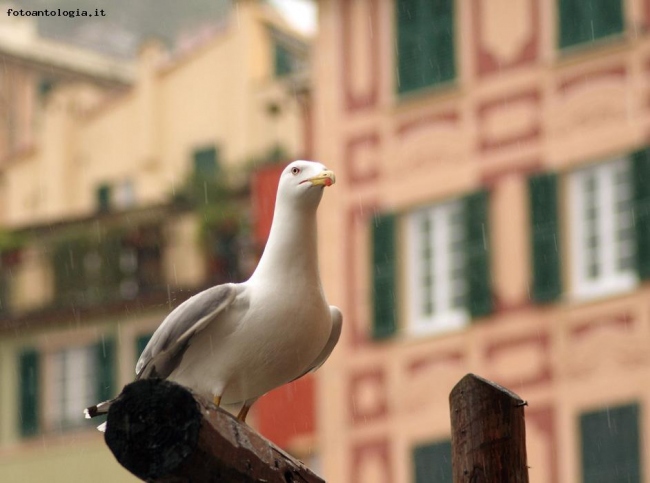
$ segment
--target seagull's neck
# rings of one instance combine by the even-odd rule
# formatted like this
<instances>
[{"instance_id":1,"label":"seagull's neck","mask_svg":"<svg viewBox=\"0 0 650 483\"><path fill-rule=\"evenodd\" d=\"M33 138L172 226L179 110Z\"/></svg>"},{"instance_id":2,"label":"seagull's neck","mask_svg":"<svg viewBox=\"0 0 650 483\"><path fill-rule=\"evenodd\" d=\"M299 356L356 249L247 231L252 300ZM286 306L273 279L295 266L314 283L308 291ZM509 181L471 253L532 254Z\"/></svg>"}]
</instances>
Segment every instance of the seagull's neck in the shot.
<instances>
[{"instance_id":1,"label":"seagull's neck","mask_svg":"<svg viewBox=\"0 0 650 483\"><path fill-rule=\"evenodd\" d=\"M311 280L320 282L318 267L317 244L316 210L276 205L272 225L267 243L262 256L255 271L251 277L251 281L264 279L279 283L281 278L287 277L294 283L305 283Z\"/></svg>"}]
</instances>

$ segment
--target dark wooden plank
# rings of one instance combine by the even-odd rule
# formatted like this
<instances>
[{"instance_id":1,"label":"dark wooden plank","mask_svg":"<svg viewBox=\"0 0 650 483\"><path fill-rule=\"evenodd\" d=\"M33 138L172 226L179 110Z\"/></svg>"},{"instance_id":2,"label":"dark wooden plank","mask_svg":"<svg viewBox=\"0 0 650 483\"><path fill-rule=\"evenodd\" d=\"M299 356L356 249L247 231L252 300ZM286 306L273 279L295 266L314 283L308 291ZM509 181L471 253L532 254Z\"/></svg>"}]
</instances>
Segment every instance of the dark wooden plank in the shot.
<instances>
[{"instance_id":1,"label":"dark wooden plank","mask_svg":"<svg viewBox=\"0 0 650 483\"><path fill-rule=\"evenodd\" d=\"M126 386L109 410L105 438L107 444L120 464L139 478L152 482L221 482L246 483L250 482L287 483L295 482L310 483L324 483L324 481L299 462L222 409L217 409L212 403L180 386L168 381L147 379L134 382Z\"/></svg>"},{"instance_id":2,"label":"dark wooden plank","mask_svg":"<svg viewBox=\"0 0 650 483\"><path fill-rule=\"evenodd\" d=\"M507 389L473 374L468 374L451 390L450 401L452 436L453 483L469 482L478 483L504 482L515 483L528 483L528 470L526 456L524 411L525 401Z\"/></svg>"}]
</instances>

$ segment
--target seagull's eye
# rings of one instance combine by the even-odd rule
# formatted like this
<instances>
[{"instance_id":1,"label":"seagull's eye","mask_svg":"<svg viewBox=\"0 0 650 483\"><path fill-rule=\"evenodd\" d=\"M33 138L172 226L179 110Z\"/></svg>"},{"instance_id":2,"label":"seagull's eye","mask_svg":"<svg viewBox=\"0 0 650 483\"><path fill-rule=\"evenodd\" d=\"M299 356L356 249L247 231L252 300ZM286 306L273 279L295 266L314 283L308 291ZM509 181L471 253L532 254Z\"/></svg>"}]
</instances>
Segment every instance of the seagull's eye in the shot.
<instances>
[{"instance_id":1,"label":"seagull's eye","mask_svg":"<svg viewBox=\"0 0 650 483\"><path fill-rule=\"evenodd\" d=\"M291 173L294 175L298 175L301 171L301 169L297 167L293 167L291 170Z\"/></svg>"}]
</instances>

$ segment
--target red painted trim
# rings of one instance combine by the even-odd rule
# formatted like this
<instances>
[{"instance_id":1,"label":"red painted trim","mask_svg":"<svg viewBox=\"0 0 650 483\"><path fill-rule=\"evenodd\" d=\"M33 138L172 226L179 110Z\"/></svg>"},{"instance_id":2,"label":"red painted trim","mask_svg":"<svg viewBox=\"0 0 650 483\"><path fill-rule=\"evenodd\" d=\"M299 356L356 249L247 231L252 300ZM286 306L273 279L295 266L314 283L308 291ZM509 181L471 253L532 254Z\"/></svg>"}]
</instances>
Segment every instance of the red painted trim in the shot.
<instances>
[{"instance_id":1,"label":"red painted trim","mask_svg":"<svg viewBox=\"0 0 650 483\"><path fill-rule=\"evenodd\" d=\"M603 327L612 327L630 330L633 328L634 322L634 317L628 313L610 317L604 317L593 320L590 320L580 324L577 324L570 330L571 338L575 340L582 339L590 333L595 331Z\"/></svg>"},{"instance_id":2,"label":"red painted trim","mask_svg":"<svg viewBox=\"0 0 650 483\"><path fill-rule=\"evenodd\" d=\"M379 149L380 141L380 135L376 132L366 134L357 136L348 140L345 146L345 162L346 176L350 183L355 184L360 184L373 181L380 176L380 167L378 162L372 164L372 168L365 173L357 166L356 161L359 151L366 149Z\"/></svg>"},{"instance_id":3,"label":"red painted trim","mask_svg":"<svg viewBox=\"0 0 650 483\"><path fill-rule=\"evenodd\" d=\"M388 405L385 373L382 368L373 368L362 372L358 372L350 376L348 393L349 413L352 424L366 423L386 417L388 412ZM356 403L356 395L359 388L367 384L374 385L379 391L380 396L374 399L372 409L365 411Z\"/></svg>"},{"instance_id":4,"label":"red painted trim","mask_svg":"<svg viewBox=\"0 0 650 483\"><path fill-rule=\"evenodd\" d=\"M382 472L382 480L375 483L390 483L393 481L392 472L391 455L389 443L386 439L381 439L357 444L353 447L352 452L350 472L350 482L357 482L366 481L363 477L361 470L364 460L375 459L380 461L384 468Z\"/></svg>"},{"instance_id":5,"label":"red painted trim","mask_svg":"<svg viewBox=\"0 0 650 483\"><path fill-rule=\"evenodd\" d=\"M407 371L411 376L420 371L434 365L449 363L458 364L463 362L466 356L460 351L451 351L451 352L433 355L429 357L425 357L417 358L409 362L407 367Z\"/></svg>"},{"instance_id":6,"label":"red painted trim","mask_svg":"<svg viewBox=\"0 0 650 483\"><path fill-rule=\"evenodd\" d=\"M487 344L485 350L485 357L487 361L491 361L496 357L498 353L508 351L520 346L526 346L531 344L540 346L542 350L547 356L539 372L528 379L524 379L518 378L511 381L506 381L500 380L499 382L505 386L518 389L528 386L542 384L551 382L552 378L552 370L548 357L550 342L550 336L546 333L531 335L527 335L499 341Z\"/></svg>"},{"instance_id":7,"label":"red painted trim","mask_svg":"<svg viewBox=\"0 0 650 483\"><path fill-rule=\"evenodd\" d=\"M485 0L473 0L474 8L471 9L472 15L472 24L475 32L474 39L474 44L476 68L479 77L484 77L491 74L497 73L501 73L506 70L534 62L538 57L540 41L540 15L539 0L530 0L530 6L531 24L533 28L527 41L520 51L517 57L510 63L505 64L496 59L484 46L482 42L483 25L481 21Z\"/></svg>"},{"instance_id":8,"label":"red painted trim","mask_svg":"<svg viewBox=\"0 0 650 483\"><path fill-rule=\"evenodd\" d=\"M526 419L529 425L535 425L540 432L544 433L546 440L546 447L549 457L546 467L550 469L550 474L551 480L547 483L559 483L559 475L558 460L557 456L558 452L558 444L556 432L555 415L554 407L547 406L546 407L526 409Z\"/></svg>"},{"instance_id":9,"label":"red painted trim","mask_svg":"<svg viewBox=\"0 0 650 483\"><path fill-rule=\"evenodd\" d=\"M458 111L454 110L453 111L449 111L424 115L420 117L403 122L398 125L396 132L399 137L402 137L406 135L411 131L416 130L425 126L440 123L458 124L460 117Z\"/></svg>"},{"instance_id":10,"label":"red painted trim","mask_svg":"<svg viewBox=\"0 0 650 483\"><path fill-rule=\"evenodd\" d=\"M532 160L514 163L509 166L501 167L494 169L490 169L488 166L481 174L481 185L488 189L492 189L504 179L511 176L526 177L543 171L544 167L542 162L539 158Z\"/></svg>"},{"instance_id":11,"label":"red painted trim","mask_svg":"<svg viewBox=\"0 0 650 483\"><path fill-rule=\"evenodd\" d=\"M478 116L480 123L493 111L500 109L511 104L522 102L529 102L535 104L535 110L539 112L539 106L541 99L540 91L535 90L523 92L510 96L492 100L480 104L478 108ZM496 140L487 139L484 133L479 133L479 147L481 151L487 151L506 147L518 143L530 141L540 138L542 129L540 116L538 116L537 121L528 131Z\"/></svg>"},{"instance_id":12,"label":"red painted trim","mask_svg":"<svg viewBox=\"0 0 650 483\"><path fill-rule=\"evenodd\" d=\"M494 295L494 310L493 315L496 317L501 317L505 315L512 315L513 313L526 311L527 310L531 310L535 305L531 300L527 299L518 301L519 302L505 303L498 295Z\"/></svg>"},{"instance_id":13,"label":"red painted trim","mask_svg":"<svg viewBox=\"0 0 650 483\"><path fill-rule=\"evenodd\" d=\"M377 39L382 38L379 19L379 0L365 0L368 4L370 26L374 37L368 40L368 56L370 60L371 77L369 90L362 95L354 94L352 84L352 74L354 67L352 63L352 58L350 46L352 42L352 34L354 28L351 10L353 2L348 0L340 1L342 28L341 51L343 68L341 69L345 106L346 110L350 112L370 108L377 103L379 95L380 64L379 43Z\"/></svg>"},{"instance_id":14,"label":"red painted trim","mask_svg":"<svg viewBox=\"0 0 650 483\"><path fill-rule=\"evenodd\" d=\"M358 292L363 289L363 297L369 297L369 287L360 287L358 275L355 262L360 255L356 253L357 240L359 235L359 231L365 229L371 216L377 211L377 204L369 205L355 205L348 208L347 221L347 228L344 243L343 272L349 288L346 290L345 299L346 308L344 312L351 331L351 343L353 347L359 347L368 341L368 329L362 322L362 318L358 311L361 303L358 299Z\"/></svg>"},{"instance_id":15,"label":"red painted trim","mask_svg":"<svg viewBox=\"0 0 650 483\"><path fill-rule=\"evenodd\" d=\"M592 82L596 79L611 77L616 77L625 78L627 74L627 67L622 64L621 65L613 66L603 69L586 73L582 73L572 76L567 76L558 82L558 88L561 94L566 94L570 91L582 85L582 84Z\"/></svg>"}]
</instances>

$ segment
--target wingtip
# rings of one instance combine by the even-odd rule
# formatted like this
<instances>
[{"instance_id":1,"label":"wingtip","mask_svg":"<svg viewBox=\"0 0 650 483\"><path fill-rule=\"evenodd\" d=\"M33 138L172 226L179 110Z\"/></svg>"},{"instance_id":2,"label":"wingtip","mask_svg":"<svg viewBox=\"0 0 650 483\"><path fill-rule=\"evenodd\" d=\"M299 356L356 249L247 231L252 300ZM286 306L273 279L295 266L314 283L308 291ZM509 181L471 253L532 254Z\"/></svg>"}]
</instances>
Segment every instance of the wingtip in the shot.
<instances>
[{"instance_id":1,"label":"wingtip","mask_svg":"<svg viewBox=\"0 0 650 483\"><path fill-rule=\"evenodd\" d=\"M97 405L84 409L84 415L86 419L90 419L98 415L99 413L99 409Z\"/></svg>"},{"instance_id":2,"label":"wingtip","mask_svg":"<svg viewBox=\"0 0 650 483\"><path fill-rule=\"evenodd\" d=\"M97 426L98 432L99 431L105 434L106 430L107 423L105 422Z\"/></svg>"}]
</instances>

